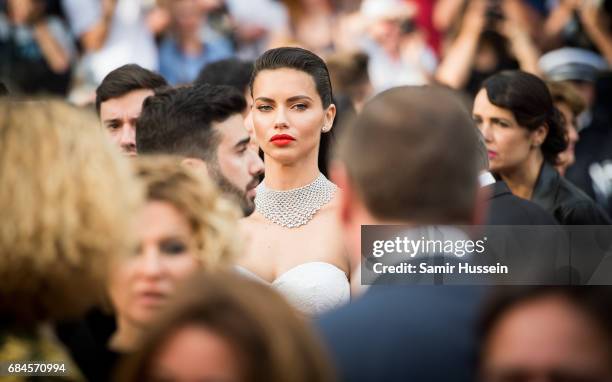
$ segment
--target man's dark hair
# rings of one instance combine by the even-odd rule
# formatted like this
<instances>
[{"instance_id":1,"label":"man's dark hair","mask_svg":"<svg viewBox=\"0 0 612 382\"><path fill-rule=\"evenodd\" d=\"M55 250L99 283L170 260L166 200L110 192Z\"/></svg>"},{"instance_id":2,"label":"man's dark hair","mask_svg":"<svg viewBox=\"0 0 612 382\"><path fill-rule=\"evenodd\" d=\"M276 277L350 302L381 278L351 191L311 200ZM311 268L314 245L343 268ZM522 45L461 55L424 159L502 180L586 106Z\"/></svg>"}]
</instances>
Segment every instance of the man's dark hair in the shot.
<instances>
[{"instance_id":1,"label":"man's dark hair","mask_svg":"<svg viewBox=\"0 0 612 382\"><path fill-rule=\"evenodd\" d=\"M282 47L269 50L262 54L255 62L253 72L250 83L251 93L253 88L253 84L260 71L287 68L298 70L309 74L312 78L316 86L317 91L322 101L323 107L326 108L332 103L332 89L330 77L326 64L319 56L305 49L294 47Z\"/></svg>"},{"instance_id":2,"label":"man's dark hair","mask_svg":"<svg viewBox=\"0 0 612 382\"><path fill-rule=\"evenodd\" d=\"M113 98L117 98L135 90L147 89L154 90L168 85L165 79L160 75L136 64L126 64L110 72L103 80L96 90L96 109L99 115L101 103Z\"/></svg>"},{"instance_id":3,"label":"man's dark hair","mask_svg":"<svg viewBox=\"0 0 612 382\"><path fill-rule=\"evenodd\" d=\"M201 85L205 84L216 85L226 85L236 88L238 91L243 92L248 89L253 69L253 61L244 61L234 58L230 58L228 59L220 60L206 65L200 72L197 78L194 82L194 85Z\"/></svg>"},{"instance_id":4,"label":"man's dark hair","mask_svg":"<svg viewBox=\"0 0 612 382\"><path fill-rule=\"evenodd\" d=\"M136 123L136 141L137 149L140 154L171 154L198 158L207 161L216 159L216 149L220 139L212 127L212 123L225 121L234 114L240 114L246 106L246 102L242 93L229 86L221 86L201 85L178 88L159 89L154 96L149 97L144 101L141 114Z\"/></svg>"}]
</instances>

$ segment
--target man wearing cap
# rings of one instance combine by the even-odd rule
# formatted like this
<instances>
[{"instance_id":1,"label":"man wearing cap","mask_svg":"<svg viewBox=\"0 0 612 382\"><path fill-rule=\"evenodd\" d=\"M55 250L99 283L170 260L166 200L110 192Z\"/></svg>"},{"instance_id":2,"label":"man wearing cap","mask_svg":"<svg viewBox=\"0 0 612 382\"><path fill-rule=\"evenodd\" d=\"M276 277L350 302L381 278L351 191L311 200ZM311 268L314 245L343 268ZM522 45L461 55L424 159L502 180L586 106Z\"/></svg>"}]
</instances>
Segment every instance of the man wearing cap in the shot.
<instances>
[{"instance_id":1,"label":"man wearing cap","mask_svg":"<svg viewBox=\"0 0 612 382\"><path fill-rule=\"evenodd\" d=\"M609 67L607 62L599 55L591 51L579 48L573 48L568 47L552 51L542 56L539 61L539 65L542 72L550 81L557 82L562 82L569 81L580 93L586 103L587 110L580 118L579 124L586 126L590 121L590 109L594 100L594 84L598 74L602 71Z\"/></svg>"}]
</instances>

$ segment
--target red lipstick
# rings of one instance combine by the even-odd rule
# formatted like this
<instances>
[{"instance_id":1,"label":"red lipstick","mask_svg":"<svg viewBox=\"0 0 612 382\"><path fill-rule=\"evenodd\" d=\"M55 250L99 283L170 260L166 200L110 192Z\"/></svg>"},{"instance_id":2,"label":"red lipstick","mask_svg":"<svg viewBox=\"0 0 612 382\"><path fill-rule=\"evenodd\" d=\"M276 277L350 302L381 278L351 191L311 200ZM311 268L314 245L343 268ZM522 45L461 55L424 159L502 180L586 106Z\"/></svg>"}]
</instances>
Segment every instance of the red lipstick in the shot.
<instances>
[{"instance_id":1,"label":"red lipstick","mask_svg":"<svg viewBox=\"0 0 612 382\"><path fill-rule=\"evenodd\" d=\"M290 135L286 134L278 134L271 137L270 142L277 146L285 146L289 144L293 141L295 141L295 138Z\"/></svg>"},{"instance_id":2,"label":"red lipstick","mask_svg":"<svg viewBox=\"0 0 612 382\"><path fill-rule=\"evenodd\" d=\"M496 158L498 156L497 152L490 150L487 151L488 155L488 158L491 159Z\"/></svg>"}]
</instances>

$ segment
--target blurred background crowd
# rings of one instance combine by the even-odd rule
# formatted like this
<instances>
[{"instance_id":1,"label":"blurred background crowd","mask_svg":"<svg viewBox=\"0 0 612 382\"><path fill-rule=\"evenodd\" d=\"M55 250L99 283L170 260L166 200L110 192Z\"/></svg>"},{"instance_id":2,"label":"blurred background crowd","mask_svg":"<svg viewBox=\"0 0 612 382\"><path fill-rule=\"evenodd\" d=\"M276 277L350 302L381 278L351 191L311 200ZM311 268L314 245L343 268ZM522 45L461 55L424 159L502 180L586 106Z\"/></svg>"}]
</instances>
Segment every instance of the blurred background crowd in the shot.
<instances>
[{"instance_id":1,"label":"blurred background crowd","mask_svg":"<svg viewBox=\"0 0 612 382\"><path fill-rule=\"evenodd\" d=\"M555 88L555 95L568 122L570 148L560 169L563 173L574 161L574 147L579 153L578 163L566 175L609 211L611 194L609 156L592 143L610 140L607 135L593 132L580 143L578 131L591 125L604 125L608 119L610 79L602 74L612 62L612 2L607 0L254 0L1 0L0 5L0 79L11 94L51 94L66 98L77 105L91 105L95 99L95 89L110 71L126 63L133 63L160 73L171 85L190 84L206 66L221 59L235 58L248 62L267 49L279 46L300 46L319 54L325 59L331 73L336 101L358 111L366 100L386 89L401 85L442 84L464 92L468 100L473 98L486 77L503 69L520 69L554 82L569 83L572 87ZM211 76L218 77L225 71L219 67Z\"/></svg>"},{"instance_id":2,"label":"blurred background crowd","mask_svg":"<svg viewBox=\"0 0 612 382\"><path fill-rule=\"evenodd\" d=\"M268 48L291 45L301 46L324 57L345 72L350 68L359 75L362 67L367 69L371 89L337 75L338 91L343 92L353 82L352 94L359 99L393 86L438 82L474 93L483 77L502 69L521 69L539 75L558 74L555 67L569 62L587 64L598 69L604 68L612 61L611 2L600 0L269 0L241 1L237 0L2 0L0 4L1 77L10 80L7 85L14 91L29 93L45 92L66 96L78 103L93 102L92 92L110 70L127 63L134 63L159 72L173 85L192 82L201 68L214 61L230 57L252 60ZM571 79L584 82L593 81L584 77ZM580 49L560 51L561 47ZM586 101L592 103L592 94Z\"/></svg>"}]
</instances>

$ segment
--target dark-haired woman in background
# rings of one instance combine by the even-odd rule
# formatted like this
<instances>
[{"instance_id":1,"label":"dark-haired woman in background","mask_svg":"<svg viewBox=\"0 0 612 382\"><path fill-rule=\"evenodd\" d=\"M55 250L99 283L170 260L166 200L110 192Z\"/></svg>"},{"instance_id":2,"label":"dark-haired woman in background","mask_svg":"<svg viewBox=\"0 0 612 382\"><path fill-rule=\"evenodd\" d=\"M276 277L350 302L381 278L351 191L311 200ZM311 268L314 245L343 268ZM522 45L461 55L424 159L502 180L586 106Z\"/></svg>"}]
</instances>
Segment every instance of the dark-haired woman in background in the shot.
<instances>
[{"instance_id":1,"label":"dark-haired woman in background","mask_svg":"<svg viewBox=\"0 0 612 382\"><path fill-rule=\"evenodd\" d=\"M350 297L349 274L349 263L339 240L339 228L336 218L336 186L321 173L317 163L322 133L330 132L336 113L336 108L332 101L331 83L326 65L321 58L306 50L298 48L279 48L268 51L256 60L251 85L254 104L251 114L256 138L265 155L265 178L257 189L256 211L242 222L248 238L247 255L239 261L243 270L272 285L286 296L292 304L308 315L316 315L348 301Z\"/></svg>"},{"instance_id":2,"label":"dark-haired woman in background","mask_svg":"<svg viewBox=\"0 0 612 382\"><path fill-rule=\"evenodd\" d=\"M545 83L536 76L520 71L504 71L490 77L484 82L475 99L473 110L474 120L484 136L488 151L491 171L503 179L515 195L535 202L552 214L561 224L574 225L586 224L590 225L603 224L610 224L610 218L584 193L560 176L553 166L557 163L559 154L567 148L567 140L560 112L554 107L552 98Z\"/></svg>"}]
</instances>

